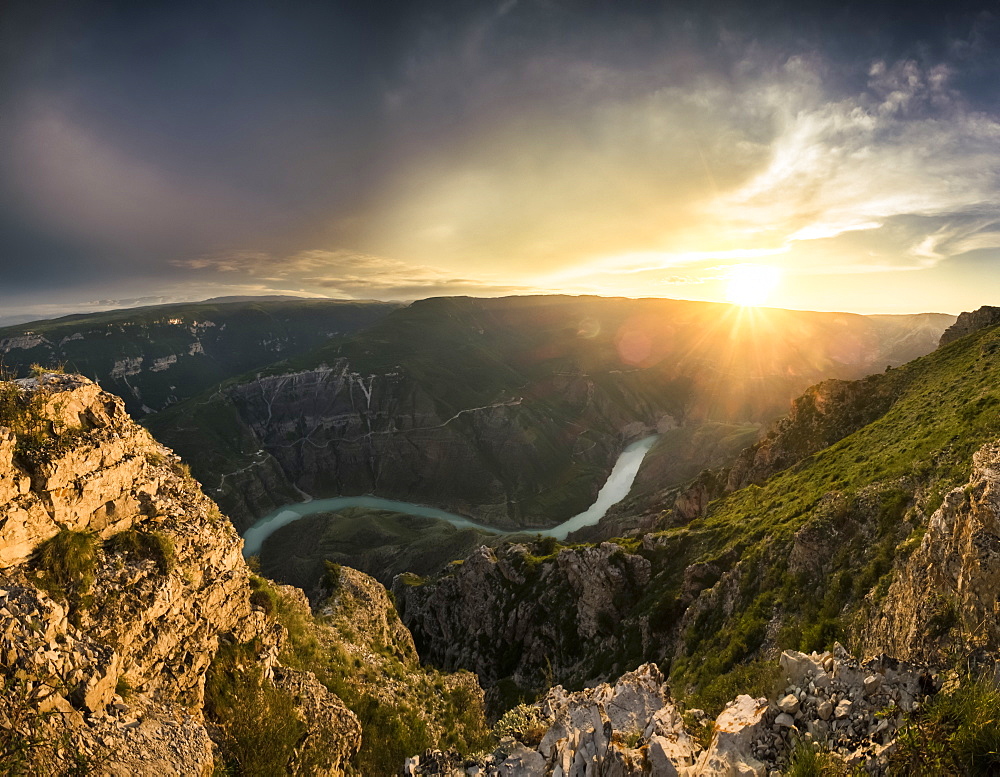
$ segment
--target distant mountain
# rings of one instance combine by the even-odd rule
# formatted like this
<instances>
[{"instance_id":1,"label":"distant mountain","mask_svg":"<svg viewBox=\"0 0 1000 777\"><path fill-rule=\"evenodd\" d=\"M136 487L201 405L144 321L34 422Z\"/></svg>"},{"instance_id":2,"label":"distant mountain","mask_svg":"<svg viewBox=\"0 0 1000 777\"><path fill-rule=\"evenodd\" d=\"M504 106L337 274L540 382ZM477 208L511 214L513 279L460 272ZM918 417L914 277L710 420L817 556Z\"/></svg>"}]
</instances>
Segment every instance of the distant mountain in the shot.
<instances>
[{"instance_id":1,"label":"distant mountain","mask_svg":"<svg viewBox=\"0 0 1000 777\"><path fill-rule=\"evenodd\" d=\"M392 303L280 298L234 299L133 308L93 314L82 314L0 328L0 364L20 378L30 373L32 364L60 367L86 375L123 398L134 418L155 412L236 375L307 350L333 336L354 332L370 325L399 306Z\"/></svg>"},{"instance_id":2,"label":"distant mountain","mask_svg":"<svg viewBox=\"0 0 1000 777\"><path fill-rule=\"evenodd\" d=\"M954 317L934 314L869 317L851 314L745 309L723 304L654 299L536 296L493 299L435 298L399 308L366 329L330 340L313 350L211 391L147 420L150 427L189 461L195 473L241 527L304 492L317 496L366 493L434 505L507 529L551 526L589 506L625 443L654 431L710 423L761 424L780 416L804 388L826 377L858 377L930 351ZM683 478L718 460L718 451L692 445L668 469Z\"/></svg>"}]
</instances>

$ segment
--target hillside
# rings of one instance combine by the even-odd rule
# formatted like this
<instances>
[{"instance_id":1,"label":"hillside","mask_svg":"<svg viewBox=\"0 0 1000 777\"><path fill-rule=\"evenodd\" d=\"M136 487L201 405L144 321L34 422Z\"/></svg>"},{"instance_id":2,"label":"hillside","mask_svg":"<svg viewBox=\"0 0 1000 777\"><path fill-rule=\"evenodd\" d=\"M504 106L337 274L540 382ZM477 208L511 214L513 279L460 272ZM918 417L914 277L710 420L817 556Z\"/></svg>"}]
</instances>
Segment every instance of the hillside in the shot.
<instances>
[{"instance_id":1,"label":"hillside","mask_svg":"<svg viewBox=\"0 0 1000 777\"><path fill-rule=\"evenodd\" d=\"M671 529L595 546L516 544L481 550L431 579L401 576L393 584L399 607L423 657L437 666L473 668L499 707L558 682L577 689L653 660L663 667L676 694L714 714L736 692L765 693L774 673L767 669L783 649L827 650L838 640L860 655L882 654L944 666L959 658L995 657L999 647L994 583L999 573L996 441L1000 438L1000 329L993 327L974 332L900 368L831 390L813 390L797 403L798 411L746 456L762 465L748 484L709 504L704 515Z\"/></svg>"},{"instance_id":2,"label":"hillside","mask_svg":"<svg viewBox=\"0 0 1000 777\"><path fill-rule=\"evenodd\" d=\"M335 335L353 332L368 326L399 306L391 303L270 298L264 299L245 298L156 306L66 317L0 328L0 364L17 378L31 375L31 364L62 368L88 376L124 399L131 416L141 417L188 398L221 381L309 349Z\"/></svg>"},{"instance_id":3,"label":"hillside","mask_svg":"<svg viewBox=\"0 0 1000 777\"><path fill-rule=\"evenodd\" d=\"M554 296L495 299L446 298L425 300L395 311L361 333L329 340L317 349L211 391L147 420L151 429L180 453L240 527L305 493L318 497L369 493L436 506L470 516L482 523L510 529L552 526L589 506L623 445L650 432L715 423L762 424L780 416L803 389L824 377L858 377L932 350L951 316L872 317L774 310L746 311L729 305L650 299L633 300ZM717 463L717 454L698 445L679 449L669 469L680 477Z\"/></svg>"}]
</instances>

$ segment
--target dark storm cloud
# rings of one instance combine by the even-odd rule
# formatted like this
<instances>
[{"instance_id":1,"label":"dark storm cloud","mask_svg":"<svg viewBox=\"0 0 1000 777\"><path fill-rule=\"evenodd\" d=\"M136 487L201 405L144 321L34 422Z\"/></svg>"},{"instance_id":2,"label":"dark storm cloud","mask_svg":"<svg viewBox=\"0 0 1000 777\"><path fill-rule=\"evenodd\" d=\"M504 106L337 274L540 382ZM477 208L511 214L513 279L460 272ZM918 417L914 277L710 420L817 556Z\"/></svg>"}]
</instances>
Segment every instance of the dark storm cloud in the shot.
<instances>
[{"instance_id":1,"label":"dark storm cloud","mask_svg":"<svg viewBox=\"0 0 1000 777\"><path fill-rule=\"evenodd\" d=\"M805 191L829 170L801 165L793 170L800 203L809 200L822 217L800 224L812 238L829 227L832 240L876 219L891 226L935 217L904 237L932 260L951 250L990 248L996 230L973 213L996 193L989 150L997 97L997 21L986 3L618 2L504 0L497 2L181 2L7 3L0 26L0 306L20 294L122 280L192 289L226 282L364 296L365 280L379 294L519 289L496 263L540 267L548 255L574 256L582 223L594 245L611 246L626 232L634 237L621 250L642 250L671 219L682 225L694 217L685 207L712 193L739 192L774 165L775 149L794 138L779 101L798 98L799 131L841 171L862 176L863 165L839 164L872 153L905 170L919 166L907 151L925 143L942 157L927 200L854 212L831 195ZM867 133L860 144L833 137L840 126ZM914 176L885 182L885 188L925 186ZM657 188L674 192L671 202L645 195ZM219 259L258 257L227 270ZM960 195L961 179L977 170L982 174Z\"/></svg>"}]
</instances>

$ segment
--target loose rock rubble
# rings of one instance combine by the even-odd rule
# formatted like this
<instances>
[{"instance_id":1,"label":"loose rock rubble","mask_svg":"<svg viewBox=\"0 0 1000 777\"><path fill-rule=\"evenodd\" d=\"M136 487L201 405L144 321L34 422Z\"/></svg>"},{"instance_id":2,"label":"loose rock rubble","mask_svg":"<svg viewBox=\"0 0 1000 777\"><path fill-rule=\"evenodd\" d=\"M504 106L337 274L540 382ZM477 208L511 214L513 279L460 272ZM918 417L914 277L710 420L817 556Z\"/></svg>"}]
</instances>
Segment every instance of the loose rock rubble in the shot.
<instances>
[{"instance_id":1,"label":"loose rock rubble","mask_svg":"<svg viewBox=\"0 0 1000 777\"><path fill-rule=\"evenodd\" d=\"M474 761L434 750L407 760L405 775L556 777L675 775L682 777L773 777L786 771L795 744L814 744L839 756L848 768L858 767L873 775L883 773L906 713L915 710L935 688L935 679L926 670L883 656L860 663L837 644L832 652L806 654L786 650L779 659L785 684L771 699L739 695L716 719L709 748L703 750L689 733L656 665L647 664L621 677L618 682L571 694L558 685L524 714L525 729L504 740L496 751Z\"/></svg>"},{"instance_id":2,"label":"loose rock rubble","mask_svg":"<svg viewBox=\"0 0 1000 777\"><path fill-rule=\"evenodd\" d=\"M884 656L861 663L853 658L838 643L832 652L808 655L791 651L784 652L779 660L787 683L777 700L770 703L759 725L760 733L752 739L751 752L755 759L777 769L787 768L789 751L796 741L813 742L841 756L849 766L861 766L871 773L879 773L885 766L905 713L913 711L934 687L933 677L919 668Z\"/></svg>"}]
</instances>

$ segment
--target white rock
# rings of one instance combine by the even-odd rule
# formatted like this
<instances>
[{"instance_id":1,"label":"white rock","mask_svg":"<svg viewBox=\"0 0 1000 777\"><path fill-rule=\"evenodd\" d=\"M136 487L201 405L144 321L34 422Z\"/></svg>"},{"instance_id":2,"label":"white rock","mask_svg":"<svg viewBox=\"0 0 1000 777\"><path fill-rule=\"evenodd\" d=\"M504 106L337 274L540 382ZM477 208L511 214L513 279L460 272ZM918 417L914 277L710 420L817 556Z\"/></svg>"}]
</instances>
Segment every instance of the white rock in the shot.
<instances>
[{"instance_id":1,"label":"white rock","mask_svg":"<svg viewBox=\"0 0 1000 777\"><path fill-rule=\"evenodd\" d=\"M741 694L737 699L729 704L716 720L714 736L708 749L698 761L693 773L702 777L730 777L734 775L760 777L767 773L764 765L752 756L752 745L764 732L763 720L768 708L766 700L762 702Z\"/></svg>"}]
</instances>

